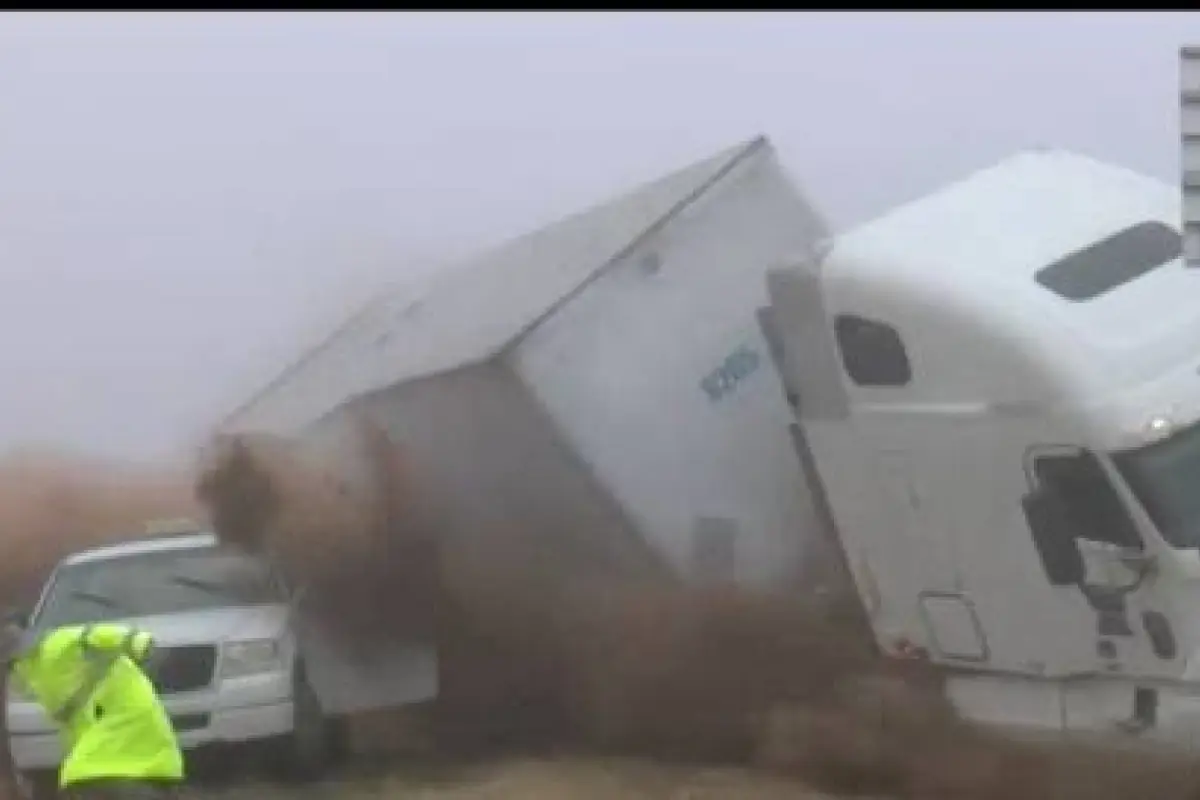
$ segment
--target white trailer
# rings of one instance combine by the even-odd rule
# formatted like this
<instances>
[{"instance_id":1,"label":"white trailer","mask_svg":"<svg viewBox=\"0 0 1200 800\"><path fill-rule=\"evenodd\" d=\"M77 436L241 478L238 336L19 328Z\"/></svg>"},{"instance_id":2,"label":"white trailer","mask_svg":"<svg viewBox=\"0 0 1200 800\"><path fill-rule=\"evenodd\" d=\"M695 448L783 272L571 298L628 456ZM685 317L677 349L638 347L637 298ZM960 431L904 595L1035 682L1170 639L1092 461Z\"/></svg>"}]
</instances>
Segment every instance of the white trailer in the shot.
<instances>
[{"instance_id":1,"label":"white trailer","mask_svg":"<svg viewBox=\"0 0 1200 800\"><path fill-rule=\"evenodd\" d=\"M768 141L759 138L716 154L602 205L510 242L439 275L426 285L380 298L228 418L222 430L295 436L348 458L336 471L353 474L355 454L342 447L365 415L403 449L437 521L444 556L461 562L445 572L463 581L447 591L478 609L507 606L523 591L498 588L537 579L521 566L504 576L506 558L529 557L554 565L551 580L573 587L605 573L658 578L670 574L703 580L802 585L800 569L813 552L814 511L786 429L791 417L754 313L766 303L766 270L786 255L807 250L827 235L824 224L784 174ZM334 713L422 700L427 659L408 642L396 641L397 656L352 663L312 632L308 671L327 711ZM485 657L448 651L440 641L438 693L447 704L462 696L453 666ZM513 649L511 693L544 691L523 671L522 643L506 642ZM480 728L503 725L504 714L470 694ZM489 672L508 670L508 657L488 651Z\"/></svg>"},{"instance_id":2,"label":"white trailer","mask_svg":"<svg viewBox=\"0 0 1200 800\"><path fill-rule=\"evenodd\" d=\"M811 248L826 235L825 225L787 178L767 140L759 138L706 159L608 203L501 246L441 276L421 293L384 299L232 416L225 430L285 433L338 429L339 411L360 411L382 425L447 494L445 514L460 520L461 531L515 531L598 558L630 563L656 559L677 573L768 584L796 576L813 513L786 429L789 414L754 314L766 302L765 271L785 255Z\"/></svg>"}]
</instances>

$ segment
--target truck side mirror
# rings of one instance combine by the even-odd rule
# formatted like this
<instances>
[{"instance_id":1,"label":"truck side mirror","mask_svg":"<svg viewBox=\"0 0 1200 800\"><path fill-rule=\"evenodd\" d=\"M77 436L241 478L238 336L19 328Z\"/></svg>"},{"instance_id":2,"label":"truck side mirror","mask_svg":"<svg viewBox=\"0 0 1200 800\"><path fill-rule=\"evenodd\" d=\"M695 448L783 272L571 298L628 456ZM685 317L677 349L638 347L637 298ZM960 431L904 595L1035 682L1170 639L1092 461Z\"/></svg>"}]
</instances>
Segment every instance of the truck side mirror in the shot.
<instances>
[{"instance_id":1,"label":"truck side mirror","mask_svg":"<svg viewBox=\"0 0 1200 800\"><path fill-rule=\"evenodd\" d=\"M29 616L28 612L20 608L14 608L6 611L4 615L4 622L15 625L22 628L27 628L29 621Z\"/></svg>"},{"instance_id":2,"label":"truck side mirror","mask_svg":"<svg viewBox=\"0 0 1200 800\"><path fill-rule=\"evenodd\" d=\"M1043 484L1021 498L1024 513L1049 582L1055 586L1077 585L1083 581L1085 576L1085 566L1077 541L1077 534L1061 496Z\"/></svg>"}]
</instances>

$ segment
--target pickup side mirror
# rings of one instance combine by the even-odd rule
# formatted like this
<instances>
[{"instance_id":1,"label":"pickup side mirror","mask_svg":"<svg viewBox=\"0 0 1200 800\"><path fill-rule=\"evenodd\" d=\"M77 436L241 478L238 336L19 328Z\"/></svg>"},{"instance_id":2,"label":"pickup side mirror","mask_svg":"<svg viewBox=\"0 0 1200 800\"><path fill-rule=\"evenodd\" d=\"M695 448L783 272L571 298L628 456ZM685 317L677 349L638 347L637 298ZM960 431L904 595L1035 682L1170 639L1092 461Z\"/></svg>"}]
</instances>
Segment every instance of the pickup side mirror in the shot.
<instances>
[{"instance_id":1,"label":"pickup side mirror","mask_svg":"<svg viewBox=\"0 0 1200 800\"><path fill-rule=\"evenodd\" d=\"M1085 565L1077 540L1077 533L1071 521L1064 502L1058 494L1043 485L1022 497L1023 510L1049 582L1055 586L1079 585L1085 578Z\"/></svg>"},{"instance_id":2,"label":"pickup side mirror","mask_svg":"<svg viewBox=\"0 0 1200 800\"><path fill-rule=\"evenodd\" d=\"M18 626L22 628L27 628L29 621L29 614L25 609L16 608L7 610L4 614L4 622L10 624Z\"/></svg>"}]
</instances>

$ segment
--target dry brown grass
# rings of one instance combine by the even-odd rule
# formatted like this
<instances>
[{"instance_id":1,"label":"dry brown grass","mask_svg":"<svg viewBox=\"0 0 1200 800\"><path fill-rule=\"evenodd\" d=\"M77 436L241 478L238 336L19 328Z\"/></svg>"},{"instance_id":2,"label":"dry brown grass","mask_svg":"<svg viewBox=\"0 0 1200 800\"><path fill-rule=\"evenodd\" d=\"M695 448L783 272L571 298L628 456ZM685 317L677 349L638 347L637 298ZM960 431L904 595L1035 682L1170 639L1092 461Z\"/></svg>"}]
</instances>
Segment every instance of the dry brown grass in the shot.
<instances>
[{"instance_id":1,"label":"dry brown grass","mask_svg":"<svg viewBox=\"0 0 1200 800\"><path fill-rule=\"evenodd\" d=\"M724 768L688 768L635 760L566 758L562 759L517 759L452 768L398 770L385 776L344 778L287 795L302 795L313 800L328 798L363 800L370 798L427 798L431 800L653 800L828 800L827 796L808 789L791 781L743 770ZM278 788L256 785L226 790L217 796L225 800L279 796Z\"/></svg>"},{"instance_id":2,"label":"dry brown grass","mask_svg":"<svg viewBox=\"0 0 1200 800\"><path fill-rule=\"evenodd\" d=\"M879 795L917 800L1011 800L1015 798L1051 798L1055 800L1120 800L1146 797L1191 800L1200 797L1200 771L1192 758L1178 754L1067 742L1018 742L963 723L936 697L916 690L901 680L870 678L845 684L839 698L820 706L777 709L760 744L758 763L770 770L803 778L809 785L846 795Z\"/></svg>"}]
</instances>

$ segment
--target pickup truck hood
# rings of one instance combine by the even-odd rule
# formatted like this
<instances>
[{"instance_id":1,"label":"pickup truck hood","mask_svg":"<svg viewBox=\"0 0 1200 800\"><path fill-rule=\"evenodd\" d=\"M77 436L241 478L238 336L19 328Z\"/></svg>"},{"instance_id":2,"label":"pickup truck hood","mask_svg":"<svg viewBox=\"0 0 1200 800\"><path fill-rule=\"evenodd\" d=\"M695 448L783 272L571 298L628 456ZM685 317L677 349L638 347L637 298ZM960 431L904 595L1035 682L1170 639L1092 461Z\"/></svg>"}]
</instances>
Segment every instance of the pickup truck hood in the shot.
<instances>
[{"instance_id":1,"label":"pickup truck hood","mask_svg":"<svg viewBox=\"0 0 1200 800\"><path fill-rule=\"evenodd\" d=\"M214 609L115 620L152 633L159 645L175 645L223 642L229 640L236 640L278 637L286 631L289 623L289 606L280 604Z\"/></svg>"}]
</instances>

